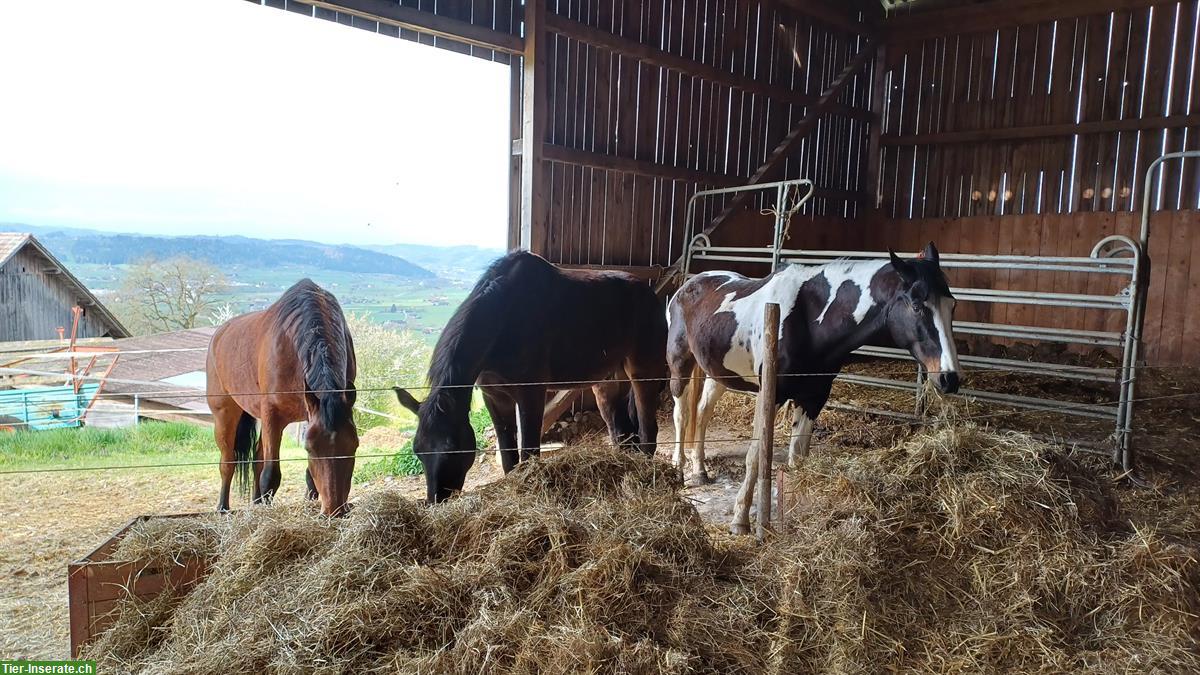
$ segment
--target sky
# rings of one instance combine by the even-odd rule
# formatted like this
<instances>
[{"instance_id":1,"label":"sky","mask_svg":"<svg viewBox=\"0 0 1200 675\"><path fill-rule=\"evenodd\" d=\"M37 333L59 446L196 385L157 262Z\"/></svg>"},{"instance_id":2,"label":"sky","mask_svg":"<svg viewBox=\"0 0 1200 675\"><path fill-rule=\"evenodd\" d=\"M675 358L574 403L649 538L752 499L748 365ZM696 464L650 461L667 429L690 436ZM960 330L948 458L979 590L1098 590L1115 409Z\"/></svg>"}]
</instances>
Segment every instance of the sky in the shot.
<instances>
[{"instance_id":1,"label":"sky","mask_svg":"<svg viewBox=\"0 0 1200 675\"><path fill-rule=\"evenodd\" d=\"M507 221L509 136L509 67L240 0L0 0L0 222L158 234L224 234L358 244L411 243L505 247Z\"/></svg>"}]
</instances>

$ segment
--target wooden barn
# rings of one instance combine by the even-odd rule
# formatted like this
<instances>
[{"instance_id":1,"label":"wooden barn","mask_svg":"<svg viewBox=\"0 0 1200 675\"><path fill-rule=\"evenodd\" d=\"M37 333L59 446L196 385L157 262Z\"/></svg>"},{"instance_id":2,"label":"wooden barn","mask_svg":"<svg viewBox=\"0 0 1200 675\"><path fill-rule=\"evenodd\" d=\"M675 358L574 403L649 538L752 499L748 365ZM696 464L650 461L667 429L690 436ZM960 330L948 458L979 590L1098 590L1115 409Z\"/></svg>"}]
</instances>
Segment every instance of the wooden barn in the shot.
<instances>
[{"instance_id":1,"label":"wooden barn","mask_svg":"<svg viewBox=\"0 0 1200 675\"><path fill-rule=\"evenodd\" d=\"M264 4L509 65L511 76L510 246L529 249L560 265L623 269L643 275L666 292L685 273L717 266L762 275L781 264L915 252L930 239L939 246L959 303L955 326L966 365L1120 384L1120 404L1092 406L1079 414L1117 421L1116 435L1123 445L1137 366L1200 365L1200 261L1197 210L1200 206L1200 1L1191 0L524 0L261 0ZM1048 400L998 393L993 399L1038 409ZM1097 357L1076 361L1036 356L1064 352Z\"/></svg>"},{"instance_id":2,"label":"wooden barn","mask_svg":"<svg viewBox=\"0 0 1200 675\"><path fill-rule=\"evenodd\" d=\"M82 309L75 337L80 339L95 338L129 338L129 332L105 306L60 262L33 235L20 233L0 233L0 342L60 340L70 336L74 319L72 308L78 307Z\"/></svg>"}]
</instances>

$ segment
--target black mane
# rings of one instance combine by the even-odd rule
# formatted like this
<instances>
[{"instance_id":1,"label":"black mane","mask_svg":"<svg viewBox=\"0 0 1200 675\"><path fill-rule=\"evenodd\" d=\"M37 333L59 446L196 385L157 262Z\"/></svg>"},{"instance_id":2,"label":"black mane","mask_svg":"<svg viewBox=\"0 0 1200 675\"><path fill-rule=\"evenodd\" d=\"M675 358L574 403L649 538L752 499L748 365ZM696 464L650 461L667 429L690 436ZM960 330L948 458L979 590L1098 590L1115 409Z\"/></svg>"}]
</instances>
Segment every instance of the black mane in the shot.
<instances>
[{"instance_id":1,"label":"black mane","mask_svg":"<svg viewBox=\"0 0 1200 675\"><path fill-rule=\"evenodd\" d=\"M492 331L488 328L499 324L504 305L503 299L509 281L508 276L518 263L532 256L524 251L514 251L494 261L479 279L470 293L450 318L435 346L427 376L428 384L433 387L472 385L478 374L478 362L491 342Z\"/></svg>"},{"instance_id":2,"label":"black mane","mask_svg":"<svg viewBox=\"0 0 1200 675\"><path fill-rule=\"evenodd\" d=\"M319 399L323 423L328 431L336 430L351 413L343 393L347 386L348 347L346 337L347 331L340 305L334 296L307 278L296 283L283 294L276 304L282 325L293 340L304 374L306 390Z\"/></svg>"}]
</instances>

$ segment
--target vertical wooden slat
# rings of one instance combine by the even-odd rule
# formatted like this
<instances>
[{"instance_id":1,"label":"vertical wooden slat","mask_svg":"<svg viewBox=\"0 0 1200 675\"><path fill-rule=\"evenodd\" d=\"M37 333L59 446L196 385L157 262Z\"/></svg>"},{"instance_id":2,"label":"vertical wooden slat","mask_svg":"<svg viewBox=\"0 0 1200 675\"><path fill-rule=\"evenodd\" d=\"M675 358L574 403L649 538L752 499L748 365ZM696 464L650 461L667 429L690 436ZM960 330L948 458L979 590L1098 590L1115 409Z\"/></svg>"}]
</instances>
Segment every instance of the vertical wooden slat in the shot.
<instances>
[{"instance_id":1,"label":"vertical wooden slat","mask_svg":"<svg viewBox=\"0 0 1200 675\"><path fill-rule=\"evenodd\" d=\"M544 24L545 16L545 0L527 0L525 15L525 39L523 62L522 151L521 233L520 244L522 248L538 253L546 253L546 171L542 156L542 144L546 139L546 65Z\"/></svg>"}]
</instances>

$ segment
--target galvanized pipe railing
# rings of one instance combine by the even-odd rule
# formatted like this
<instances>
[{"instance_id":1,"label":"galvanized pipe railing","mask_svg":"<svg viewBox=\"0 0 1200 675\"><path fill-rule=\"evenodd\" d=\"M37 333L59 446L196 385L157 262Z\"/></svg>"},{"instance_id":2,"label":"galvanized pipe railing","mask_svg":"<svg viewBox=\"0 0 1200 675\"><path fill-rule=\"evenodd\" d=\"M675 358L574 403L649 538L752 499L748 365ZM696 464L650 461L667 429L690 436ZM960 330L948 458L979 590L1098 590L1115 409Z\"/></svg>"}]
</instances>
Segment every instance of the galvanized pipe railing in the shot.
<instances>
[{"instance_id":1,"label":"galvanized pipe railing","mask_svg":"<svg viewBox=\"0 0 1200 675\"><path fill-rule=\"evenodd\" d=\"M942 266L952 270L1015 270L1081 274L1117 275L1129 281L1116 295L960 287L951 289L960 300L989 304L1014 304L1123 312L1126 317L1124 332L1112 332L980 322L955 322L955 333L1037 342L1050 342L1117 348L1120 352L1120 366L1107 368L1066 365L1039 361L1026 362L991 357L969 356L959 359L963 366L988 370L1006 370L1081 381L1112 382L1119 388L1117 405L1093 405L974 389L961 390L959 395L1020 409L1041 410L1090 419L1111 420L1114 424L1111 449L1113 461L1132 470L1132 402L1136 372L1138 310L1145 302L1144 250L1140 243L1124 236L1109 236L1096 243L1089 256L1035 256L946 253L939 256ZM688 275L695 261L757 263L776 271L780 264L823 264L838 260L886 259L886 252L846 251L807 251L778 248L779 236L774 247L714 247L707 235L694 236L685 255L683 270ZM888 415L919 419L924 413L922 377L919 371L915 382L850 374L839 376L840 380L860 385L912 391L916 398L913 415L892 412ZM910 358L906 351L870 347L859 350L862 355L902 359ZM832 407L876 413L886 412L839 404Z\"/></svg>"}]
</instances>

